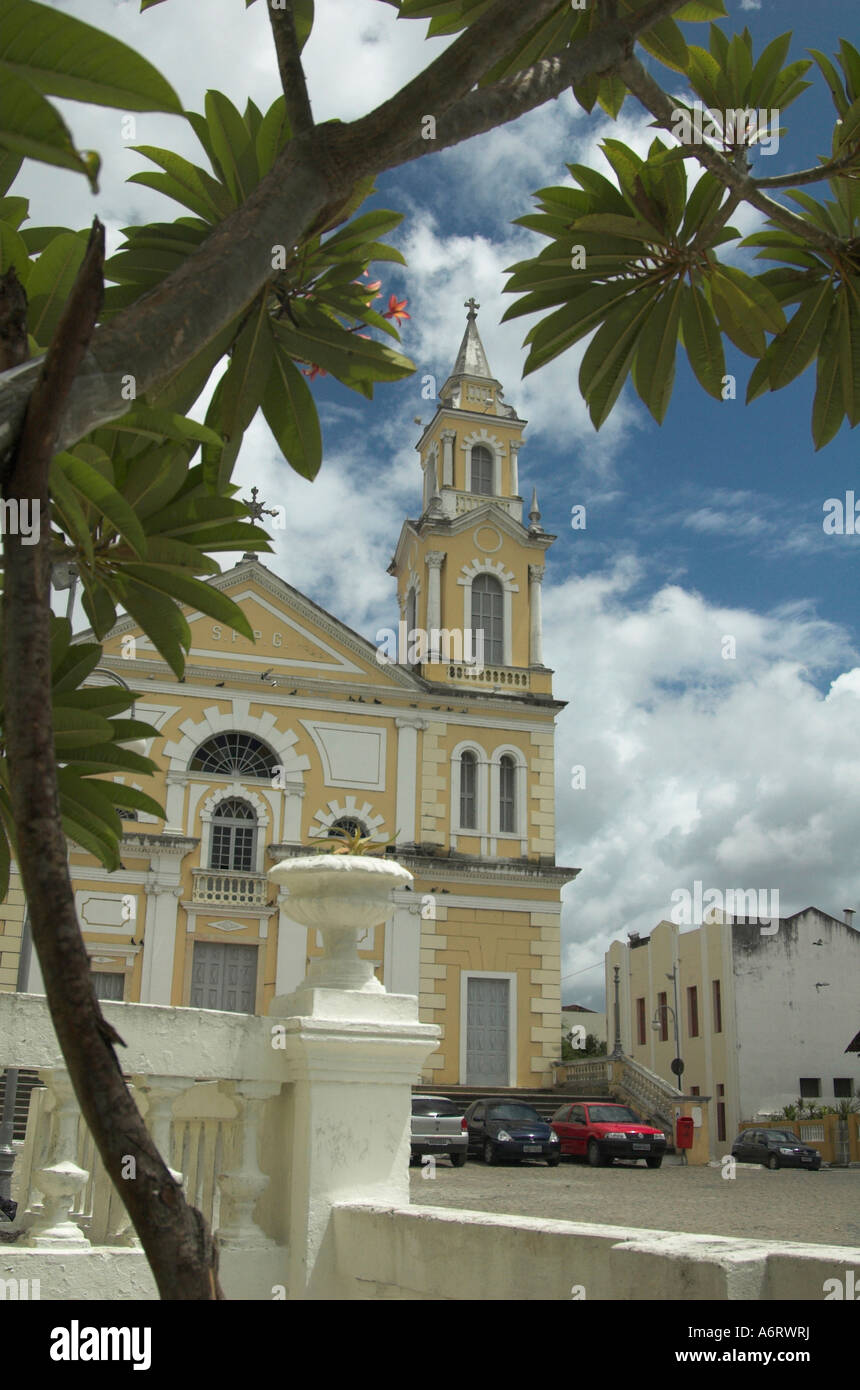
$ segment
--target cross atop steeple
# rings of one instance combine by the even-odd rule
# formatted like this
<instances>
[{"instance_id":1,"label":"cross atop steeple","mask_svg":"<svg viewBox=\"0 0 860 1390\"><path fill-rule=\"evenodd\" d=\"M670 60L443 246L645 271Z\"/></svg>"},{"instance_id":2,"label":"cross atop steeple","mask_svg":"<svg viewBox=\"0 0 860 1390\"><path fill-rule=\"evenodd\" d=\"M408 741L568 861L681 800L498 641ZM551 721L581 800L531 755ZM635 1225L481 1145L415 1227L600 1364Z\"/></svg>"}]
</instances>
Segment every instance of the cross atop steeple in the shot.
<instances>
[{"instance_id":1,"label":"cross atop steeple","mask_svg":"<svg viewBox=\"0 0 860 1390\"><path fill-rule=\"evenodd\" d=\"M278 509L267 509L262 502L257 501L259 488L253 487L251 491L251 500L241 499L245 504L250 518L254 521L260 521L264 515L270 515L274 517L278 515ZM255 560L259 559L255 552L244 552L242 561Z\"/></svg>"},{"instance_id":2,"label":"cross atop steeple","mask_svg":"<svg viewBox=\"0 0 860 1390\"><path fill-rule=\"evenodd\" d=\"M467 318L471 321L474 321L481 306L475 299L473 295L464 305L469 311Z\"/></svg>"},{"instance_id":3,"label":"cross atop steeple","mask_svg":"<svg viewBox=\"0 0 860 1390\"><path fill-rule=\"evenodd\" d=\"M257 501L258 491L258 487L253 487L251 491L252 500L242 499L246 506L250 517L254 520L260 520L263 515L270 515L274 517L278 515L277 509L269 509L265 507L263 503Z\"/></svg>"}]
</instances>

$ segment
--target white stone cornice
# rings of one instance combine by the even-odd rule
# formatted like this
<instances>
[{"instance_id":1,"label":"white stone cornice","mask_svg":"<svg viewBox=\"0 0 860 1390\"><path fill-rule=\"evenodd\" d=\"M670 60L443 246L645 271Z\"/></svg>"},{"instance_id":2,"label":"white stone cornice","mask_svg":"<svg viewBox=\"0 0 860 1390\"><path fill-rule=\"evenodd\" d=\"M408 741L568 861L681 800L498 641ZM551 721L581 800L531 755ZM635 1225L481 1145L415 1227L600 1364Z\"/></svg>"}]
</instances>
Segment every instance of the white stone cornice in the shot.
<instances>
[{"instance_id":1,"label":"white stone cornice","mask_svg":"<svg viewBox=\"0 0 860 1390\"><path fill-rule=\"evenodd\" d=\"M194 850L200 843L199 838L182 835L138 834L131 833L123 836L123 848L133 855L138 849L141 853L164 855L181 858Z\"/></svg>"}]
</instances>

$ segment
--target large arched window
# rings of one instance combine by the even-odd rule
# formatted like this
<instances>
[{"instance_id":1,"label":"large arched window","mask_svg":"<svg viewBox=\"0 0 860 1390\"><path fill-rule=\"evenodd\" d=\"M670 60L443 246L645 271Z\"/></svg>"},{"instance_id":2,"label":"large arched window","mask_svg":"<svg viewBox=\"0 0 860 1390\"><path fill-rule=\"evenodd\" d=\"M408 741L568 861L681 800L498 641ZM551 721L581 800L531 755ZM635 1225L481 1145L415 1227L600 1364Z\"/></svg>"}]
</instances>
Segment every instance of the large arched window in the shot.
<instances>
[{"instance_id":1,"label":"large arched window","mask_svg":"<svg viewBox=\"0 0 860 1390\"><path fill-rule=\"evenodd\" d=\"M193 771L234 776L256 777L270 779L278 766L277 758L270 748L253 736L237 731L215 734L200 745L190 761L189 769Z\"/></svg>"},{"instance_id":2,"label":"large arched window","mask_svg":"<svg viewBox=\"0 0 860 1390\"><path fill-rule=\"evenodd\" d=\"M471 589L471 625L473 632L483 631L484 637L483 659L485 663L501 665L504 661L504 595L501 582L492 575L480 574L473 581Z\"/></svg>"},{"instance_id":3,"label":"large arched window","mask_svg":"<svg viewBox=\"0 0 860 1390\"><path fill-rule=\"evenodd\" d=\"M516 763L512 755L502 755L499 766L499 830L503 833L515 833L517 829L516 784Z\"/></svg>"},{"instance_id":4,"label":"large arched window","mask_svg":"<svg viewBox=\"0 0 860 1390\"><path fill-rule=\"evenodd\" d=\"M472 447L471 454L471 492L483 495L494 495L494 484L495 460L491 450L484 445L477 445Z\"/></svg>"},{"instance_id":5,"label":"large arched window","mask_svg":"<svg viewBox=\"0 0 860 1390\"><path fill-rule=\"evenodd\" d=\"M349 835L354 835L357 831L362 837L366 837L369 833L367 825L362 821L355 817L349 816L342 816L332 823L330 830L343 830Z\"/></svg>"},{"instance_id":6,"label":"large arched window","mask_svg":"<svg viewBox=\"0 0 860 1390\"><path fill-rule=\"evenodd\" d=\"M209 867L214 870L238 872L253 872L256 865L256 844L257 824L255 811L249 803L238 798L230 798L220 801L213 814Z\"/></svg>"},{"instance_id":7,"label":"large arched window","mask_svg":"<svg viewBox=\"0 0 860 1390\"><path fill-rule=\"evenodd\" d=\"M477 792L478 760L475 752L468 749L462 753L460 761L460 826L464 829L477 829Z\"/></svg>"}]
</instances>

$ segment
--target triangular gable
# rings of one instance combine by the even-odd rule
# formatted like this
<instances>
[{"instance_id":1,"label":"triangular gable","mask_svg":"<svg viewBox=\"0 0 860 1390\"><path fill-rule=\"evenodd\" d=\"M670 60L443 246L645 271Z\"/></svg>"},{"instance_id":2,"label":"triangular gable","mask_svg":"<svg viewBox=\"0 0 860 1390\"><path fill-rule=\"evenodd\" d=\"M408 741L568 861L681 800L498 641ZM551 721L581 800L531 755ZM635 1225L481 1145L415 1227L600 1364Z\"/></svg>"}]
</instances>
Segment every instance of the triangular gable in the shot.
<instances>
[{"instance_id":1,"label":"triangular gable","mask_svg":"<svg viewBox=\"0 0 860 1390\"><path fill-rule=\"evenodd\" d=\"M212 617L183 605L183 611L192 631L192 646L187 658L189 666L268 674L281 685L291 679L331 680L340 683L418 689L424 686L409 670L377 661L375 646L259 564L250 560L208 581L240 605L256 635L255 644ZM123 640L134 634L137 659L159 659L154 645L129 617L120 621L105 640L105 654L120 656L123 652Z\"/></svg>"}]
</instances>

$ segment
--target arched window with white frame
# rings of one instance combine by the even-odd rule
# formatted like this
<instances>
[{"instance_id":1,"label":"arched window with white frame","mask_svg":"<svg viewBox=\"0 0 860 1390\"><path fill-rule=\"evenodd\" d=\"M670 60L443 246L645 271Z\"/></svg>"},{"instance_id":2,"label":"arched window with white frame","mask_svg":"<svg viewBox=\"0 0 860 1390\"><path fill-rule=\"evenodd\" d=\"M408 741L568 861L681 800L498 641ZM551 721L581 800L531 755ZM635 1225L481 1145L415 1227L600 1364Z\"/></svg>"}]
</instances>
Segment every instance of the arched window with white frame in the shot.
<instances>
[{"instance_id":1,"label":"arched window with white frame","mask_svg":"<svg viewBox=\"0 0 860 1390\"><path fill-rule=\"evenodd\" d=\"M471 625L474 645L476 632L483 631L483 661L489 664L504 664L504 593L501 582L494 576L484 573L476 576L471 585Z\"/></svg>"},{"instance_id":2,"label":"arched window with white frame","mask_svg":"<svg viewBox=\"0 0 860 1390\"><path fill-rule=\"evenodd\" d=\"M209 869L232 872L254 872L256 868L257 817L254 808L246 800L231 797L220 801L213 812L210 844Z\"/></svg>"},{"instance_id":3,"label":"arched window with white frame","mask_svg":"<svg viewBox=\"0 0 860 1390\"><path fill-rule=\"evenodd\" d=\"M278 761L272 749L252 735L236 730L216 734L202 742L194 753L189 764L189 771L237 777L257 777L269 780L278 765Z\"/></svg>"},{"instance_id":4,"label":"arched window with white frame","mask_svg":"<svg viewBox=\"0 0 860 1390\"><path fill-rule=\"evenodd\" d=\"M478 759L474 750L467 749L460 755L460 828L478 830Z\"/></svg>"},{"instance_id":5,"label":"arched window with white frame","mask_svg":"<svg viewBox=\"0 0 860 1390\"><path fill-rule=\"evenodd\" d=\"M498 804L499 832L514 834L517 830L517 767L515 759L509 754L503 754L499 764L499 785Z\"/></svg>"},{"instance_id":6,"label":"arched window with white frame","mask_svg":"<svg viewBox=\"0 0 860 1390\"><path fill-rule=\"evenodd\" d=\"M527 765L524 755L514 745L503 745L494 751L491 758L489 772L489 789L491 812L490 835L504 838L524 840L526 833Z\"/></svg>"},{"instance_id":7,"label":"arched window with white frame","mask_svg":"<svg viewBox=\"0 0 860 1390\"><path fill-rule=\"evenodd\" d=\"M495 495L495 458L493 452L485 445L473 445L471 451L471 493L490 496Z\"/></svg>"},{"instance_id":8,"label":"arched window with white frame","mask_svg":"<svg viewBox=\"0 0 860 1390\"><path fill-rule=\"evenodd\" d=\"M405 620L406 624L406 641L408 650L409 638L410 633L414 632L417 627L417 594L414 585L409 588L406 598ZM403 662L407 658L403 652L400 658Z\"/></svg>"},{"instance_id":9,"label":"arched window with white frame","mask_svg":"<svg viewBox=\"0 0 860 1390\"><path fill-rule=\"evenodd\" d=\"M485 837L489 833L488 796L489 760L485 751L470 739L459 744L451 750L451 831L454 838L458 835Z\"/></svg>"}]
</instances>

